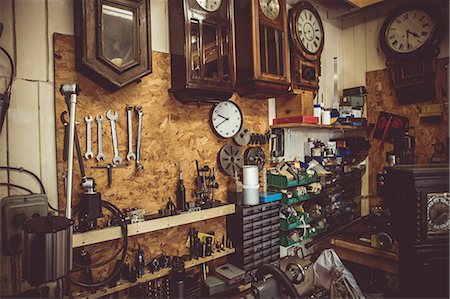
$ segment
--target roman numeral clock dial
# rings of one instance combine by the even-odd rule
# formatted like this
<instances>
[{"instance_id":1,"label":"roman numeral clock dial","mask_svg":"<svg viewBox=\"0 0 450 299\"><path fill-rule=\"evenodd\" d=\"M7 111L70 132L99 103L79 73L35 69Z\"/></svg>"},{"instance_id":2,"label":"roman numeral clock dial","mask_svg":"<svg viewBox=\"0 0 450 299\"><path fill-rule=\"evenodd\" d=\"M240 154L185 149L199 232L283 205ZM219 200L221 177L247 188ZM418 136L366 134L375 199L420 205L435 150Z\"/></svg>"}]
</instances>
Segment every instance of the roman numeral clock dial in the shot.
<instances>
[{"instance_id":1,"label":"roman numeral clock dial","mask_svg":"<svg viewBox=\"0 0 450 299\"><path fill-rule=\"evenodd\" d=\"M322 29L317 18L310 9L303 9L298 15L297 19L296 26L297 35L300 40L300 43L305 50L312 54L317 53L319 49L322 42L323 36Z\"/></svg>"},{"instance_id":2,"label":"roman numeral clock dial","mask_svg":"<svg viewBox=\"0 0 450 299\"><path fill-rule=\"evenodd\" d=\"M385 37L387 45L394 51L400 53L409 53L418 49L426 43L431 38L435 25L429 14L421 10L409 10L395 17L388 26L385 32Z\"/></svg>"},{"instance_id":3,"label":"roman numeral clock dial","mask_svg":"<svg viewBox=\"0 0 450 299\"><path fill-rule=\"evenodd\" d=\"M212 12L216 11L221 5L222 0L196 0L200 7L207 11Z\"/></svg>"}]
</instances>

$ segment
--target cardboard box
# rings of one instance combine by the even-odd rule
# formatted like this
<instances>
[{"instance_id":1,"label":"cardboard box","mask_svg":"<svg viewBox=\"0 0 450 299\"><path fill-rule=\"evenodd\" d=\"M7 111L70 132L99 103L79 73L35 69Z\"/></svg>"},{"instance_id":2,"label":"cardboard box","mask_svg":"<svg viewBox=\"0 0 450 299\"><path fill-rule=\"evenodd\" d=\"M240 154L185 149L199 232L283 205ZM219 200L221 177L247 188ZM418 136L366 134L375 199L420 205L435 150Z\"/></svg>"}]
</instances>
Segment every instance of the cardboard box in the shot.
<instances>
[{"instance_id":1,"label":"cardboard box","mask_svg":"<svg viewBox=\"0 0 450 299\"><path fill-rule=\"evenodd\" d=\"M313 105L314 95L312 91L303 91L299 94L294 94L280 97L276 98L276 117L281 118L297 116L313 116Z\"/></svg>"}]
</instances>

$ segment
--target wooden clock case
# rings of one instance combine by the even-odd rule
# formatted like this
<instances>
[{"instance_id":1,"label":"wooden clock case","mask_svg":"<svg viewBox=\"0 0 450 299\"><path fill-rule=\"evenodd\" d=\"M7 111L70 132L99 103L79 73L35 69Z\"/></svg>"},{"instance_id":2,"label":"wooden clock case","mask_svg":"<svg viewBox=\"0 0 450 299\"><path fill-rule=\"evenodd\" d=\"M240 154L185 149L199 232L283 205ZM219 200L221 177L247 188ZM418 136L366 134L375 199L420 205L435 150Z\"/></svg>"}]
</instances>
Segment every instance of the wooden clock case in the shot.
<instances>
[{"instance_id":1,"label":"wooden clock case","mask_svg":"<svg viewBox=\"0 0 450 299\"><path fill-rule=\"evenodd\" d=\"M263 98L276 97L280 95L284 95L290 93L290 68L289 59L286 2L285 0L279 0L280 11L278 17L274 20L267 18L262 12L259 4L259 0L240 0L235 2L236 50L236 91L242 96L253 98Z\"/></svg>"},{"instance_id":2,"label":"wooden clock case","mask_svg":"<svg viewBox=\"0 0 450 299\"><path fill-rule=\"evenodd\" d=\"M170 93L179 101L183 103L194 102L215 102L228 99L232 96L235 78L235 71L233 5L233 0L223 0L219 8L214 12L207 11L200 7L196 0L169 0L169 9L170 50L171 56L171 85Z\"/></svg>"}]
</instances>

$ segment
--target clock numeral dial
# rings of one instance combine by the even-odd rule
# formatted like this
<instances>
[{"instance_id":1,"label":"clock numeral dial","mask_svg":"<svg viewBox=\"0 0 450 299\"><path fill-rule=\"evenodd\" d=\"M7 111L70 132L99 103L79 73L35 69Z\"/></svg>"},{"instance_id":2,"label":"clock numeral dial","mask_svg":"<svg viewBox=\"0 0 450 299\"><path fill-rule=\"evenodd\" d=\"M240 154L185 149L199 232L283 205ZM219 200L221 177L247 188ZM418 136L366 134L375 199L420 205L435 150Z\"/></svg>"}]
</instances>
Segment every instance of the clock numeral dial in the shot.
<instances>
[{"instance_id":1,"label":"clock numeral dial","mask_svg":"<svg viewBox=\"0 0 450 299\"><path fill-rule=\"evenodd\" d=\"M279 15L280 11L280 5L278 0L259 0L259 3L261 10L266 17L272 20L276 20Z\"/></svg>"},{"instance_id":2,"label":"clock numeral dial","mask_svg":"<svg viewBox=\"0 0 450 299\"><path fill-rule=\"evenodd\" d=\"M196 0L200 7L201 7L205 10L211 12L215 11L220 8L222 0Z\"/></svg>"},{"instance_id":3,"label":"clock numeral dial","mask_svg":"<svg viewBox=\"0 0 450 299\"><path fill-rule=\"evenodd\" d=\"M408 53L418 49L426 43L431 36L434 30L434 24L429 14L421 10L409 10L411 11L404 12L397 17L389 24L385 33L386 44L394 51L400 53Z\"/></svg>"},{"instance_id":4,"label":"clock numeral dial","mask_svg":"<svg viewBox=\"0 0 450 299\"><path fill-rule=\"evenodd\" d=\"M311 10L306 8L299 12L296 22L296 27L297 35L300 40L300 44L309 52L313 54L317 53L323 41L323 33L319 21Z\"/></svg>"}]
</instances>

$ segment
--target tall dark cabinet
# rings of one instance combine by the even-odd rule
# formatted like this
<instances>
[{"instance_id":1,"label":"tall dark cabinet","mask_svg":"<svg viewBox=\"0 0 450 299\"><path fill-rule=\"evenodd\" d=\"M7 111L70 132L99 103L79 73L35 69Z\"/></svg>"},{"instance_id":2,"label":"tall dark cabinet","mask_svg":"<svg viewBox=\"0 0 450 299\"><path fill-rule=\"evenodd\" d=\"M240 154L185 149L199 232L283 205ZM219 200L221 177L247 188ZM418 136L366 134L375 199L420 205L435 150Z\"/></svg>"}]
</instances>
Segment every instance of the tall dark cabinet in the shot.
<instances>
[{"instance_id":1,"label":"tall dark cabinet","mask_svg":"<svg viewBox=\"0 0 450 299\"><path fill-rule=\"evenodd\" d=\"M394 167L387 167L385 179L386 193L385 197L392 216L392 229L399 243L399 279L400 295L405 297L436 298L449 298L449 210L450 206L449 195L449 165L403 165Z\"/></svg>"},{"instance_id":2,"label":"tall dark cabinet","mask_svg":"<svg viewBox=\"0 0 450 299\"><path fill-rule=\"evenodd\" d=\"M235 62L234 44L233 0L169 0L169 19L171 66L171 85L170 93L178 100L183 103L190 102L219 101L228 99L232 96L235 78L234 60Z\"/></svg>"}]
</instances>

